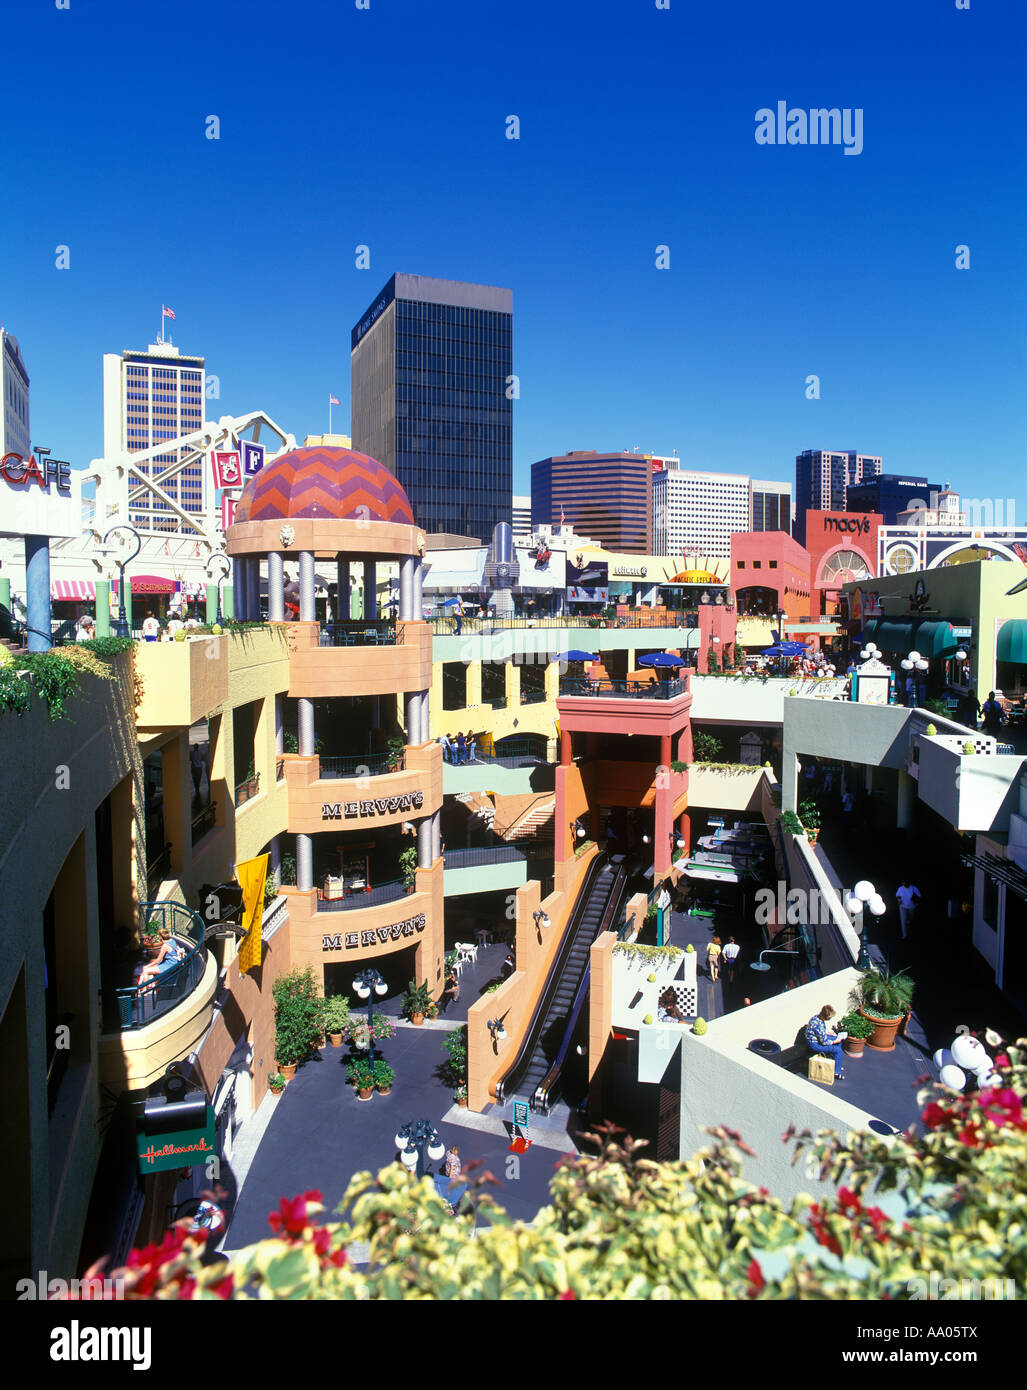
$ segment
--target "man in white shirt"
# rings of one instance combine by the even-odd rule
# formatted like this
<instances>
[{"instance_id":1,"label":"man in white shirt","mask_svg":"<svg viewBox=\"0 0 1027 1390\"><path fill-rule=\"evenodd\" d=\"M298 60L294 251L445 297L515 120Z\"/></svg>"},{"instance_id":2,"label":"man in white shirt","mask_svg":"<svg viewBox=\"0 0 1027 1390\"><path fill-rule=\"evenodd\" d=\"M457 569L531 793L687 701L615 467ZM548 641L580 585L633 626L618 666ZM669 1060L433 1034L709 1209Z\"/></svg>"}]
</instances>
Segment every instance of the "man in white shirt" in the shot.
<instances>
[{"instance_id":1,"label":"man in white shirt","mask_svg":"<svg viewBox=\"0 0 1027 1390\"><path fill-rule=\"evenodd\" d=\"M899 906L900 923L902 940L907 938L907 930L912 924L916 906L921 896L919 889L909 883L908 879L903 879L900 887L896 893L896 899Z\"/></svg>"},{"instance_id":2,"label":"man in white shirt","mask_svg":"<svg viewBox=\"0 0 1027 1390\"><path fill-rule=\"evenodd\" d=\"M737 960L741 949L732 935L724 946L722 952L727 980L733 984Z\"/></svg>"},{"instance_id":3,"label":"man in white shirt","mask_svg":"<svg viewBox=\"0 0 1027 1390\"><path fill-rule=\"evenodd\" d=\"M142 627L143 639L148 642L153 642L157 641L161 631L159 621L153 616L152 612L148 612L146 617L143 622Z\"/></svg>"}]
</instances>

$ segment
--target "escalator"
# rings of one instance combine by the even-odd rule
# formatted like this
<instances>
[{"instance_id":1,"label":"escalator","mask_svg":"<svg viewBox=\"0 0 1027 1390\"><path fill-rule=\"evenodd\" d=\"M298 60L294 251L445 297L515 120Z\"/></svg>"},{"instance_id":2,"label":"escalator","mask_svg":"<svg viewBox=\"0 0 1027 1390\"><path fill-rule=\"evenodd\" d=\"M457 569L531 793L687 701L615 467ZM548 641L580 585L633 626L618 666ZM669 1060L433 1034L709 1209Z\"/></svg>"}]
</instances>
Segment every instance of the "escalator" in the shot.
<instances>
[{"instance_id":1,"label":"escalator","mask_svg":"<svg viewBox=\"0 0 1027 1390\"><path fill-rule=\"evenodd\" d=\"M590 949L597 936L616 922L627 891L628 874L626 862L613 863L600 855L591 865L557 955L519 1051L510 1069L496 1086L497 1103L502 1104L515 1095L528 1098L532 1109L548 1113L558 1096L563 1064L587 999Z\"/></svg>"}]
</instances>

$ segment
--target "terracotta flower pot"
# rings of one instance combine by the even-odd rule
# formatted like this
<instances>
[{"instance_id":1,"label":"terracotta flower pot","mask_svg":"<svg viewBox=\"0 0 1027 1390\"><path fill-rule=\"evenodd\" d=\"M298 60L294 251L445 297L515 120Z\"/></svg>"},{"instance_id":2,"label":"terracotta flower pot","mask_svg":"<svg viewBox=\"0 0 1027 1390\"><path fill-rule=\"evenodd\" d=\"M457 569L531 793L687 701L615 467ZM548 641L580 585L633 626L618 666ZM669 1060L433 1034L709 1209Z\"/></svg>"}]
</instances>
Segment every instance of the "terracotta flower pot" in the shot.
<instances>
[{"instance_id":1,"label":"terracotta flower pot","mask_svg":"<svg viewBox=\"0 0 1027 1390\"><path fill-rule=\"evenodd\" d=\"M369 1087L358 1089L358 1098L362 1101L368 1101L373 1097L374 1087Z\"/></svg>"},{"instance_id":2,"label":"terracotta flower pot","mask_svg":"<svg viewBox=\"0 0 1027 1390\"><path fill-rule=\"evenodd\" d=\"M868 1014L862 1007L859 1012L865 1018L873 1025L874 1031L869 1038L865 1040L865 1046L875 1051L891 1051L895 1049L895 1040L900 1025L903 1021L903 1015L888 1019L880 1019Z\"/></svg>"},{"instance_id":3,"label":"terracotta flower pot","mask_svg":"<svg viewBox=\"0 0 1027 1390\"><path fill-rule=\"evenodd\" d=\"M379 1086L375 1087L380 1095L388 1095L391 1090L391 1084L385 1087Z\"/></svg>"},{"instance_id":4,"label":"terracotta flower pot","mask_svg":"<svg viewBox=\"0 0 1027 1390\"><path fill-rule=\"evenodd\" d=\"M411 1015L410 1020L414 1026L420 1026L423 1022L423 1014L416 1013Z\"/></svg>"},{"instance_id":5,"label":"terracotta flower pot","mask_svg":"<svg viewBox=\"0 0 1027 1390\"><path fill-rule=\"evenodd\" d=\"M863 1055L864 1044L865 1040L861 1038L850 1037L843 1040L843 1051L850 1057L857 1058Z\"/></svg>"},{"instance_id":6,"label":"terracotta flower pot","mask_svg":"<svg viewBox=\"0 0 1027 1390\"><path fill-rule=\"evenodd\" d=\"M468 1103L467 1098L458 1098L456 1104L461 1108L466 1108Z\"/></svg>"},{"instance_id":7,"label":"terracotta flower pot","mask_svg":"<svg viewBox=\"0 0 1027 1390\"><path fill-rule=\"evenodd\" d=\"M279 1068L280 1073L287 1082L294 1078L298 1064L281 1064Z\"/></svg>"},{"instance_id":8,"label":"terracotta flower pot","mask_svg":"<svg viewBox=\"0 0 1027 1390\"><path fill-rule=\"evenodd\" d=\"M333 1033L329 1035L330 1046L334 1047L341 1047L343 1039L341 1033Z\"/></svg>"}]
</instances>

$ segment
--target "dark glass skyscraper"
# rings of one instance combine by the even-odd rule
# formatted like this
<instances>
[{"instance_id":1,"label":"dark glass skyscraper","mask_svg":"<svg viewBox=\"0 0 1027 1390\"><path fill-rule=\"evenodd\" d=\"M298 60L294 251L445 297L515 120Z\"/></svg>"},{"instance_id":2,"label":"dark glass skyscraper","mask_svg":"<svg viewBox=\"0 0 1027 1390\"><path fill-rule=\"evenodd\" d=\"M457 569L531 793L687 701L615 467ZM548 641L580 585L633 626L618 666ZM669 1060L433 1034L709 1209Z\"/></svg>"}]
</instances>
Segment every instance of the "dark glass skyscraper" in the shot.
<instances>
[{"instance_id":1,"label":"dark glass skyscraper","mask_svg":"<svg viewBox=\"0 0 1027 1390\"><path fill-rule=\"evenodd\" d=\"M442 531L489 540L498 521L511 522L512 468L512 290L396 273L351 332L352 447L379 460L395 474L408 495L417 523L429 532Z\"/></svg>"}]
</instances>

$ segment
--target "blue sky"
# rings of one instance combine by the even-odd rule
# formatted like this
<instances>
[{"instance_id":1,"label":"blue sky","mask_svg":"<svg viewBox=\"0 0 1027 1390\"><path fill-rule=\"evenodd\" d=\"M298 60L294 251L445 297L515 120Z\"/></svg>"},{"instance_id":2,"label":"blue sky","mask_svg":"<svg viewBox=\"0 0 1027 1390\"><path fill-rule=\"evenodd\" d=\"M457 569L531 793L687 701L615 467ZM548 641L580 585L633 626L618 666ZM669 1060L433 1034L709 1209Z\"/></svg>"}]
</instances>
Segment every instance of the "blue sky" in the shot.
<instances>
[{"instance_id":1,"label":"blue sky","mask_svg":"<svg viewBox=\"0 0 1027 1390\"><path fill-rule=\"evenodd\" d=\"M101 451L101 355L152 340L164 302L175 309L174 339L184 352L203 353L222 384L214 415L261 407L298 436L326 429L328 392L340 397L334 428L349 428L349 330L394 269L513 287L515 368L522 386L514 417L515 491L526 491L531 460L570 448L678 450L685 463L790 480L801 448L853 448L881 454L889 471L924 473L969 495L1023 497L1026 249L1022 72L1027 53L1027 5L973 0L967 12L950 0L793 0L775 4L639 0L373 0L364 12L348 0L140 3L135 0L8 0L4 8L5 132L0 160L0 318L20 339L32 381L33 438L81 466ZM754 140L756 110L777 104L863 109L864 151L854 158L837 146L760 147ZM354 268L357 245L370 246L371 270ZM221 140L205 139L207 115L220 116ZM70 246L70 270L55 269L57 245ZM521 139L505 139L507 115L520 117ZM805 398L807 375L820 377L820 400ZM655 269L657 246L670 246L670 269ZM970 247L970 269L954 268L959 244Z\"/></svg>"}]
</instances>

